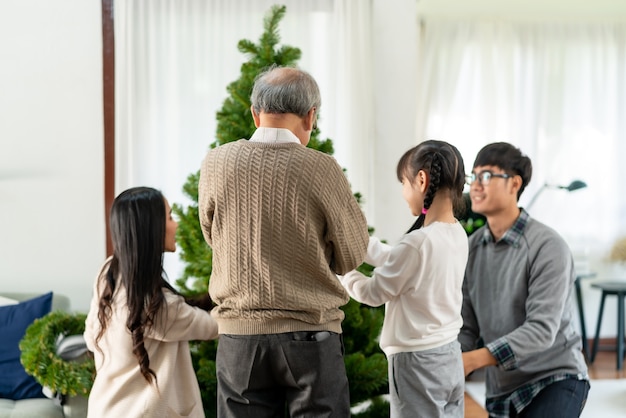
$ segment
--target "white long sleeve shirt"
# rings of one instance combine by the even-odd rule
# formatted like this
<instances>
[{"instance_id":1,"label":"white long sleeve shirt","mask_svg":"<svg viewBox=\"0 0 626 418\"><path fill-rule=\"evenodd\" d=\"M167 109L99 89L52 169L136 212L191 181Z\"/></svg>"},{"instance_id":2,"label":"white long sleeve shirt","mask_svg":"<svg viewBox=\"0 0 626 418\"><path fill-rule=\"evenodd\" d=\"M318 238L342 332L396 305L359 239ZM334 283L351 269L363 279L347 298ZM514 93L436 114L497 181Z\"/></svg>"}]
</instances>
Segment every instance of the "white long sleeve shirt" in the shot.
<instances>
[{"instance_id":1,"label":"white long sleeve shirt","mask_svg":"<svg viewBox=\"0 0 626 418\"><path fill-rule=\"evenodd\" d=\"M370 238L366 261L376 267L372 277L368 277L354 270L340 278L348 293L356 300L371 306L386 304L384 321L379 344L387 356L401 352L421 351L441 346L455 340L463 323L461 315L462 301L462 284L468 256L468 241L465 231L459 223L446 223L436 222L405 235L398 244L392 247L382 243L375 238Z\"/></svg>"}]
</instances>

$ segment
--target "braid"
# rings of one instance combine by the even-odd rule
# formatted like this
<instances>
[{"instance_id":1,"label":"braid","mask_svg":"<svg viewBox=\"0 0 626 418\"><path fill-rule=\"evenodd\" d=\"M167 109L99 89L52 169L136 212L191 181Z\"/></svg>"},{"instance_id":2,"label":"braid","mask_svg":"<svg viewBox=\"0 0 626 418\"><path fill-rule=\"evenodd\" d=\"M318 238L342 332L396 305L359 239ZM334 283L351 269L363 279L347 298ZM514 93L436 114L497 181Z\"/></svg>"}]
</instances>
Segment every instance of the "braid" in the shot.
<instances>
[{"instance_id":1,"label":"braid","mask_svg":"<svg viewBox=\"0 0 626 418\"><path fill-rule=\"evenodd\" d=\"M430 180L429 185L424 198L424 209L428 209L431 205L434 198L440 186L441 178L441 172L442 170L440 156L438 152L435 152L432 157L429 173ZM408 233L420 228L423 226L425 219L425 213L422 213L407 232Z\"/></svg>"},{"instance_id":2,"label":"braid","mask_svg":"<svg viewBox=\"0 0 626 418\"><path fill-rule=\"evenodd\" d=\"M429 186L426 192L424 200L424 208L426 209L430 208L433 200L440 186L442 169L440 156L438 152L435 152L432 158L429 176L430 177Z\"/></svg>"},{"instance_id":3,"label":"braid","mask_svg":"<svg viewBox=\"0 0 626 418\"><path fill-rule=\"evenodd\" d=\"M421 214L416 220L406 233L408 234L409 233L415 230L420 229L423 225L425 218L425 214Z\"/></svg>"},{"instance_id":4,"label":"braid","mask_svg":"<svg viewBox=\"0 0 626 418\"><path fill-rule=\"evenodd\" d=\"M399 161L396 169L398 181L402 182L406 179L413 181L421 169L428 174L428 188L425 190L423 204L424 213L419 216L408 232L421 228L425 220L425 210L430 208L436 195L440 191L445 192L449 189L453 202L453 209L463 207L456 202L463 201L463 189L465 181L465 170L461 154L456 147L443 141L427 140L405 152Z\"/></svg>"}]
</instances>

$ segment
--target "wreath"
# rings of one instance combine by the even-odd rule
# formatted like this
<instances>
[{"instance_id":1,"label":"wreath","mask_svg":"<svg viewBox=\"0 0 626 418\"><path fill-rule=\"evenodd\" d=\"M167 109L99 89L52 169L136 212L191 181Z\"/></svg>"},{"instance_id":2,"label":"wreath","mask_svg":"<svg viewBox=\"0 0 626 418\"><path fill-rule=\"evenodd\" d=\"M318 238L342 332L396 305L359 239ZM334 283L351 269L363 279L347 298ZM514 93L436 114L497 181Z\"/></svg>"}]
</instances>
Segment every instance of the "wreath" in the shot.
<instances>
[{"instance_id":1,"label":"wreath","mask_svg":"<svg viewBox=\"0 0 626 418\"><path fill-rule=\"evenodd\" d=\"M34 321L27 329L23 338L18 345L21 351L21 362L26 372L35 378L37 382L57 393L73 396L80 395L87 396L91 389L95 375L95 367L93 357L88 355L83 359L75 361L67 361L58 356L56 352L57 342L62 337L82 334L85 329L86 314L74 314L61 311L54 311Z\"/></svg>"}]
</instances>

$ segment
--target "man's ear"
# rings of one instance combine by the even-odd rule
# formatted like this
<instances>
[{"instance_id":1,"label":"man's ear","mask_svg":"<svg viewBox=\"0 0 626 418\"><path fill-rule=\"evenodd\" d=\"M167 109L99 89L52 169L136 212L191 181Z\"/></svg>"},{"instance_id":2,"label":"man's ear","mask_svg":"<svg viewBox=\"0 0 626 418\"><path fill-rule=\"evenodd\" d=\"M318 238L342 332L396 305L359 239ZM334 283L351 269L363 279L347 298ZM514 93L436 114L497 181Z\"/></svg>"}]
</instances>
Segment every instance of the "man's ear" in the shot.
<instances>
[{"instance_id":1,"label":"man's ear","mask_svg":"<svg viewBox=\"0 0 626 418\"><path fill-rule=\"evenodd\" d=\"M512 192L515 194L516 198L519 191L522 186L523 181L520 175L516 175L511 178Z\"/></svg>"},{"instance_id":2,"label":"man's ear","mask_svg":"<svg viewBox=\"0 0 626 418\"><path fill-rule=\"evenodd\" d=\"M316 114L316 109L314 106L313 109L312 107L304 118L303 123L304 121L304 130L307 131L311 131L314 129Z\"/></svg>"},{"instance_id":3,"label":"man's ear","mask_svg":"<svg viewBox=\"0 0 626 418\"><path fill-rule=\"evenodd\" d=\"M250 106L250 108L255 126L257 129L260 125L260 119L259 115L255 113L253 106Z\"/></svg>"}]
</instances>

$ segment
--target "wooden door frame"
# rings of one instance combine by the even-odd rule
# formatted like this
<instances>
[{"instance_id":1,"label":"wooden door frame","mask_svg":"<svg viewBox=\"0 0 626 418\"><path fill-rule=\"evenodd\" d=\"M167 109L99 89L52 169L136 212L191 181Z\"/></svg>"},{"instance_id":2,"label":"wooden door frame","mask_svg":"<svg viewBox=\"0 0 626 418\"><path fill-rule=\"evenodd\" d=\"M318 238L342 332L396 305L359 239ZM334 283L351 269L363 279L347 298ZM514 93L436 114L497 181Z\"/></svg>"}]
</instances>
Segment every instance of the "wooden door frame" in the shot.
<instances>
[{"instance_id":1,"label":"wooden door frame","mask_svg":"<svg viewBox=\"0 0 626 418\"><path fill-rule=\"evenodd\" d=\"M110 235L109 218L110 209L115 197L115 54L114 31L114 0L101 0L103 52L103 105L104 127L104 178L106 241L106 250L107 256L113 253L112 243Z\"/></svg>"}]
</instances>

